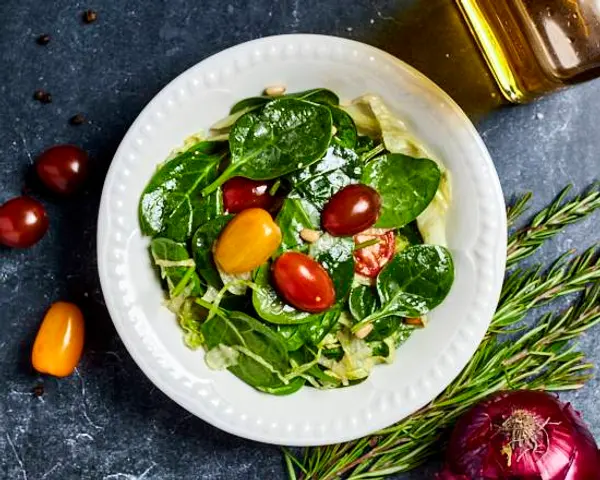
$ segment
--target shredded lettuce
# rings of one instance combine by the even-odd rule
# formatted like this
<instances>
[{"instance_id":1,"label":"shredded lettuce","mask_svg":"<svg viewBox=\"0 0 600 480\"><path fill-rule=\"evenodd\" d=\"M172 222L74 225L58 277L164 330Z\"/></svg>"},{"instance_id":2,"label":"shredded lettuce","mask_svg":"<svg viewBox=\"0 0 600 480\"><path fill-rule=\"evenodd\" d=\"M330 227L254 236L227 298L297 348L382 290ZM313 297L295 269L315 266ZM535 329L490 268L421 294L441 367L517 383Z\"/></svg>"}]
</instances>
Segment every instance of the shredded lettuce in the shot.
<instances>
[{"instance_id":1,"label":"shredded lettuce","mask_svg":"<svg viewBox=\"0 0 600 480\"><path fill-rule=\"evenodd\" d=\"M252 272L247 272L239 274L230 274L223 272L217 265L217 268L223 284L227 286L227 291L235 295L243 295L246 293L248 286L248 282L251 282L252 278Z\"/></svg>"},{"instance_id":2,"label":"shredded lettuce","mask_svg":"<svg viewBox=\"0 0 600 480\"><path fill-rule=\"evenodd\" d=\"M329 369L331 375L341 380L343 385L348 385L350 380L359 380L368 377L373 368L376 364L381 362L378 358L373 356L372 350L368 343L363 339L359 339L352 335L347 329L343 329L338 332L338 339L344 351L344 357L339 361L337 361L323 357L319 359L319 363Z\"/></svg>"},{"instance_id":3,"label":"shredded lettuce","mask_svg":"<svg viewBox=\"0 0 600 480\"><path fill-rule=\"evenodd\" d=\"M204 340L200 329L202 320L205 316L205 311L191 299L186 299L181 305L180 309L178 311L178 320L180 326L184 332L184 342L190 349L195 350L203 346Z\"/></svg>"},{"instance_id":4,"label":"shredded lettuce","mask_svg":"<svg viewBox=\"0 0 600 480\"><path fill-rule=\"evenodd\" d=\"M417 218L417 225L425 243L447 247L446 228L447 220L447 216L451 201L451 189L450 172L447 170L442 173L440 184L433 200L428 206Z\"/></svg>"},{"instance_id":5,"label":"shredded lettuce","mask_svg":"<svg viewBox=\"0 0 600 480\"><path fill-rule=\"evenodd\" d=\"M161 259L154 256L154 263L158 266L163 268L176 267L195 267L195 263L193 259L190 258L176 261Z\"/></svg>"},{"instance_id":6,"label":"shredded lettuce","mask_svg":"<svg viewBox=\"0 0 600 480\"><path fill-rule=\"evenodd\" d=\"M245 114L252 110L252 108L246 108L229 115L213 124L210 129L214 132L228 132L235 122Z\"/></svg>"},{"instance_id":7,"label":"shredded lettuce","mask_svg":"<svg viewBox=\"0 0 600 480\"><path fill-rule=\"evenodd\" d=\"M232 366L237 365L240 354L237 350L229 346L223 344L219 344L207 352L205 356L205 362L210 369L215 370L224 370Z\"/></svg>"},{"instance_id":8,"label":"shredded lettuce","mask_svg":"<svg viewBox=\"0 0 600 480\"><path fill-rule=\"evenodd\" d=\"M193 290L194 286L192 283L188 283L181 291L178 295L174 296L169 299L165 301L165 304L169 310L177 314L181 309L183 305L186 300L191 294Z\"/></svg>"},{"instance_id":9,"label":"shredded lettuce","mask_svg":"<svg viewBox=\"0 0 600 480\"><path fill-rule=\"evenodd\" d=\"M388 109L381 97L371 94L367 94L355 99L349 107L345 107L346 111L352 116L360 131L372 136L373 135L382 139L386 149L393 153L400 153L415 157L431 157L422 144L410 133L405 124Z\"/></svg>"}]
</instances>

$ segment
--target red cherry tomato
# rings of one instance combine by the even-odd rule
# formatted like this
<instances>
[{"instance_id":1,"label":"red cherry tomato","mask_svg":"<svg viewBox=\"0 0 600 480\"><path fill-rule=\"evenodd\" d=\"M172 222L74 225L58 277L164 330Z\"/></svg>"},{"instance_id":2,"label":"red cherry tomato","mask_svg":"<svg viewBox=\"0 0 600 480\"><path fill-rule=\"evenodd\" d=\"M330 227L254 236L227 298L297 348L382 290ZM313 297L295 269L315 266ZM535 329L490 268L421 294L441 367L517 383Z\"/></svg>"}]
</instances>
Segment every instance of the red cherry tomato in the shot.
<instances>
[{"instance_id":1,"label":"red cherry tomato","mask_svg":"<svg viewBox=\"0 0 600 480\"><path fill-rule=\"evenodd\" d=\"M359 245L376 239L377 243L354 250L355 268L355 272L361 275L374 279L395 254L395 236L393 230L379 229L369 229L359 234L354 237L355 245Z\"/></svg>"},{"instance_id":2,"label":"red cherry tomato","mask_svg":"<svg viewBox=\"0 0 600 480\"><path fill-rule=\"evenodd\" d=\"M304 254L296 252L286 252L277 258L273 266L272 273L275 286L286 302L301 310L313 313L318 313L326 310L335 304L335 289L331 278L328 273L320 264L310 257Z\"/></svg>"},{"instance_id":3,"label":"red cherry tomato","mask_svg":"<svg viewBox=\"0 0 600 480\"><path fill-rule=\"evenodd\" d=\"M60 194L70 194L79 188L87 176L88 166L88 157L87 153L78 147L73 145L58 145L50 148L43 153L39 158L36 164L36 170L39 177L44 184L51 190Z\"/></svg>"},{"instance_id":4,"label":"red cherry tomato","mask_svg":"<svg viewBox=\"0 0 600 480\"><path fill-rule=\"evenodd\" d=\"M273 183L269 181L261 181L253 180L241 177L234 177L223 184L223 198L225 210L230 213L237 213L249 208L261 208L270 212L275 205L277 198L269 194L269 190Z\"/></svg>"},{"instance_id":5,"label":"red cherry tomato","mask_svg":"<svg viewBox=\"0 0 600 480\"><path fill-rule=\"evenodd\" d=\"M348 236L357 234L374 225L379 216L381 207L381 199L378 193L370 187L362 184L354 184L345 187L332 196L328 203L325 206L322 215L322 220L323 228L332 235L337 236Z\"/></svg>"},{"instance_id":6,"label":"red cherry tomato","mask_svg":"<svg viewBox=\"0 0 600 480\"><path fill-rule=\"evenodd\" d=\"M44 235L48 229L49 223L45 208L42 204L32 198L25 196L21 196L12 199L0 206L0 243L10 247L25 248L31 246L39 241Z\"/></svg>"}]
</instances>

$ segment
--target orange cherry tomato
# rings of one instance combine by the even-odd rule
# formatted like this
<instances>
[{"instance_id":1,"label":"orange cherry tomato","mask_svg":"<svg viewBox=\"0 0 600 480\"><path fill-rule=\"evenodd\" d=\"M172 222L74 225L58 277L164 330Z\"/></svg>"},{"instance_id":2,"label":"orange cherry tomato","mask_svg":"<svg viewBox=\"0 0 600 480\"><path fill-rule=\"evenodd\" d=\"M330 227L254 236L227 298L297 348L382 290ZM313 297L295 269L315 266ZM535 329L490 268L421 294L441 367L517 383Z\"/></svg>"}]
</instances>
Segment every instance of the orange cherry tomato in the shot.
<instances>
[{"instance_id":1,"label":"orange cherry tomato","mask_svg":"<svg viewBox=\"0 0 600 480\"><path fill-rule=\"evenodd\" d=\"M81 357L84 340L84 322L82 312L76 305L66 302L55 302L46 313L35 340L32 353L32 365L38 372L60 377L68 376L74 371Z\"/></svg>"},{"instance_id":2,"label":"orange cherry tomato","mask_svg":"<svg viewBox=\"0 0 600 480\"><path fill-rule=\"evenodd\" d=\"M268 212L259 208L251 208L242 211L232 219L221 233L216 243L214 258L219 268L226 273L237 274L251 271L265 262L275 251L281 243L281 231Z\"/></svg>"}]
</instances>

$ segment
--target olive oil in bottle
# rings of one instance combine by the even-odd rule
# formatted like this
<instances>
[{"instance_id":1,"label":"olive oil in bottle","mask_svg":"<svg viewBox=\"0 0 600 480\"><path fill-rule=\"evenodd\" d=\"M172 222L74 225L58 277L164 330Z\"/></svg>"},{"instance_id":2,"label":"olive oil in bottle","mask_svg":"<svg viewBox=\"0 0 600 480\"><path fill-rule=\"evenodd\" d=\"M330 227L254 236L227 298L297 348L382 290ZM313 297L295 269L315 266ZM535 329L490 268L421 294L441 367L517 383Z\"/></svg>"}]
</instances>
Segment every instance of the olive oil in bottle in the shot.
<instances>
[{"instance_id":1,"label":"olive oil in bottle","mask_svg":"<svg viewBox=\"0 0 600 480\"><path fill-rule=\"evenodd\" d=\"M569 84L600 76L600 0L456 0L504 96L511 102L526 102L540 95Z\"/></svg>"}]
</instances>

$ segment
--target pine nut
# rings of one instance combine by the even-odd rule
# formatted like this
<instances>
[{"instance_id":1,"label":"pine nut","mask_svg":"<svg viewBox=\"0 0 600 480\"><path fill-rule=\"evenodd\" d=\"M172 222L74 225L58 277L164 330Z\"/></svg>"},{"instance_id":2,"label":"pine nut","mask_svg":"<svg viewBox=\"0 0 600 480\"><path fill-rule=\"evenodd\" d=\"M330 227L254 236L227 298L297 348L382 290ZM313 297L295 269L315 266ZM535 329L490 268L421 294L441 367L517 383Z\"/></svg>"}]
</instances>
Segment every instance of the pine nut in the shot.
<instances>
[{"instance_id":1,"label":"pine nut","mask_svg":"<svg viewBox=\"0 0 600 480\"><path fill-rule=\"evenodd\" d=\"M286 91L286 87L282 85L273 85L275 86L270 86L265 89L265 94L268 96L279 96L283 95Z\"/></svg>"},{"instance_id":2,"label":"pine nut","mask_svg":"<svg viewBox=\"0 0 600 480\"><path fill-rule=\"evenodd\" d=\"M305 228L300 231L300 237L307 242L312 243L316 242L320 237L321 233L318 231L306 228Z\"/></svg>"},{"instance_id":3,"label":"pine nut","mask_svg":"<svg viewBox=\"0 0 600 480\"><path fill-rule=\"evenodd\" d=\"M373 328L374 328L372 323L369 323L364 326L355 332L355 336L360 339L364 339L366 337L372 332Z\"/></svg>"}]
</instances>

